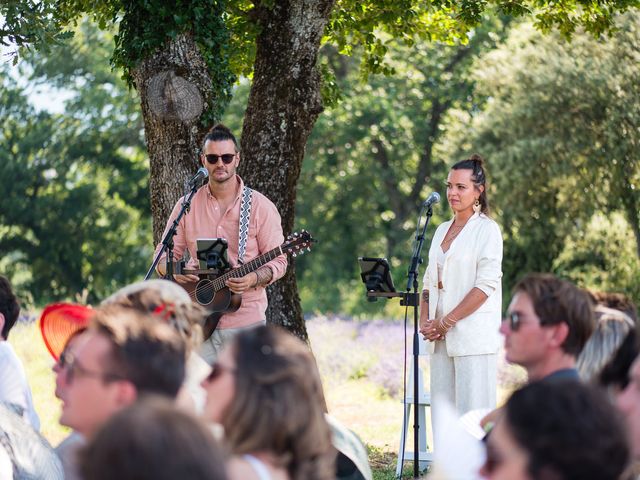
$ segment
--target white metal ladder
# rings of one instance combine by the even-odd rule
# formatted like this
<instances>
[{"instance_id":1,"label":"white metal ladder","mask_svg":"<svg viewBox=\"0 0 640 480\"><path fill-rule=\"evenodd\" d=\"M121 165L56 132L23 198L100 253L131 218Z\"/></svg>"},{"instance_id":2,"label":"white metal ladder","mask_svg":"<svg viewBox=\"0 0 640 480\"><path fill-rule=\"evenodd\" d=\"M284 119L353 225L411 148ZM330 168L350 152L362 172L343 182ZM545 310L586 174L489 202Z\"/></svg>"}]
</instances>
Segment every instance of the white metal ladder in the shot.
<instances>
[{"instance_id":1,"label":"white metal ladder","mask_svg":"<svg viewBox=\"0 0 640 480\"><path fill-rule=\"evenodd\" d=\"M424 471L431 463L433 459L433 454L429 449L427 441L426 408L431 406L430 393L425 390L422 370L419 366L418 379L418 414L419 436L418 440L419 454L419 470ZM405 445L404 461L413 461L415 458L414 452L406 449L413 449L413 428L408 436L409 426L413 426L413 416L412 412L414 387L413 389L413 361L411 361L411 366L409 376L408 386L404 400L404 424L401 432L396 471L396 478L400 478L403 466L402 457L402 446Z\"/></svg>"}]
</instances>

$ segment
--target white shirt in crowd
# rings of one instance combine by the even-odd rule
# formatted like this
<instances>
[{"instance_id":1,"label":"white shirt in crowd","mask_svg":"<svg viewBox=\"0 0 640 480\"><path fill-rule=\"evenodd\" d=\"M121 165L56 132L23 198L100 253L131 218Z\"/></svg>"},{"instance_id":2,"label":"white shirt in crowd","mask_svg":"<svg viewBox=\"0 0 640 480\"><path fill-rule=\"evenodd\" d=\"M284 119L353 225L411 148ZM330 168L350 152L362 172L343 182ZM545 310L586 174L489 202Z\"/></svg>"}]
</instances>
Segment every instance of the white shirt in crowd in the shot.
<instances>
[{"instance_id":1,"label":"white shirt in crowd","mask_svg":"<svg viewBox=\"0 0 640 480\"><path fill-rule=\"evenodd\" d=\"M39 418L34 407L31 392L23 366L10 343L6 341L0 341L0 401L17 407L22 412L22 416L27 420L36 431L39 431L40 425Z\"/></svg>"}]
</instances>

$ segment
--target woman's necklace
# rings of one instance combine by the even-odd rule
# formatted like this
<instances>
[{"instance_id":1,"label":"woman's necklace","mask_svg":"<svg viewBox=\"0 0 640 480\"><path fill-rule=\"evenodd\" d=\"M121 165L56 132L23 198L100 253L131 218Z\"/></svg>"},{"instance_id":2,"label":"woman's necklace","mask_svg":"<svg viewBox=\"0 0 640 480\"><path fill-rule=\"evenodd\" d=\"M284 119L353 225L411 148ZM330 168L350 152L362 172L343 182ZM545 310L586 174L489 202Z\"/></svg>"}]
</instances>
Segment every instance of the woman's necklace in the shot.
<instances>
[{"instance_id":1,"label":"woman's necklace","mask_svg":"<svg viewBox=\"0 0 640 480\"><path fill-rule=\"evenodd\" d=\"M462 225L455 225L455 223L450 227L441 244L443 251L446 252L453 241L460 233L466 224L466 220Z\"/></svg>"}]
</instances>

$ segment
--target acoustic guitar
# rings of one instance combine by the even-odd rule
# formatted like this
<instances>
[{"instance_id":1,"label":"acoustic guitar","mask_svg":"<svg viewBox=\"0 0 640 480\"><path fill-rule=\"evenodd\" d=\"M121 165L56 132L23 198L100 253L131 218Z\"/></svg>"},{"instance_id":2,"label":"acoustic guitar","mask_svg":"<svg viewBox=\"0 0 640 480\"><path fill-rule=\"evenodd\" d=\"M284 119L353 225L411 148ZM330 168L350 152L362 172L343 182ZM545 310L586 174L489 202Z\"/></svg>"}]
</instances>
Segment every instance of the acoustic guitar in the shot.
<instances>
[{"instance_id":1,"label":"acoustic guitar","mask_svg":"<svg viewBox=\"0 0 640 480\"><path fill-rule=\"evenodd\" d=\"M195 269L185 269L177 268L175 273L198 275L201 280L185 286L192 300L205 307L210 314L205 321L203 332L205 340L209 338L217 326L223 314L236 311L241 307L242 295L231 292L225 284L228 279L242 277L254 271L282 254L290 254L295 257L311 250L312 245L316 240L305 230L289 235L283 244L235 268L229 269L221 273L212 273L208 270Z\"/></svg>"}]
</instances>

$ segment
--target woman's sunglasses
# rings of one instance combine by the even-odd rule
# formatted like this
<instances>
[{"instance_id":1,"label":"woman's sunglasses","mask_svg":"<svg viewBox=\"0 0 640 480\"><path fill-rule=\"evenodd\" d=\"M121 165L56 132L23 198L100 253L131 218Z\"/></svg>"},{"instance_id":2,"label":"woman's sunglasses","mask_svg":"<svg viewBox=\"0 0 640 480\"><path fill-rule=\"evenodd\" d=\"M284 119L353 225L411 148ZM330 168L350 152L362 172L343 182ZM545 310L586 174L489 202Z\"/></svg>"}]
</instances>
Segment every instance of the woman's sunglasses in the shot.
<instances>
[{"instance_id":1,"label":"woman's sunglasses","mask_svg":"<svg viewBox=\"0 0 640 480\"><path fill-rule=\"evenodd\" d=\"M220 377L224 372L235 373L236 369L226 367L218 363L214 363L210 372L207 377L207 381L210 382Z\"/></svg>"}]
</instances>

